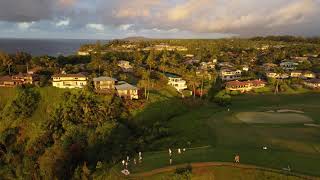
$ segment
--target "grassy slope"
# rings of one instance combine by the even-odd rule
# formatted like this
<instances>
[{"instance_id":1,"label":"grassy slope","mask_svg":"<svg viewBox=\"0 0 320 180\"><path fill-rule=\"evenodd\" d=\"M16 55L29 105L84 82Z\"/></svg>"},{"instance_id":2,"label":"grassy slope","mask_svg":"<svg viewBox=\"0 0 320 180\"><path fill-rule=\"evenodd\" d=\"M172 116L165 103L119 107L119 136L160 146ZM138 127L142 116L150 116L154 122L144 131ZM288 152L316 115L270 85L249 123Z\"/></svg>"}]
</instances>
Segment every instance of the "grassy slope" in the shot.
<instances>
[{"instance_id":1,"label":"grassy slope","mask_svg":"<svg viewBox=\"0 0 320 180\"><path fill-rule=\"evenodd\" d=\"M249 111L264 111L278 109L293 109L305 111L305 114L311 117L318 123L320 122L318 109L320 109L319 94L285 95L280 95L276 96L272 95L261 96L247 95L235 97L229 113L226 108L217 107L215 104L209 104L193 109L187 108L177 99L177 95L172 89L168 88L158 92L152 92L150 105L146 106L145 110L135 112L136 121L144 119L145 123L156 120L168 120L171 137L160 140L152 146L164 152L158 152L144 153L145 158L143 165L133 169L134 172L146 171L168 165L167 148L208 146L210 147L191 150L180 156L177 156L173 159L175 164L190 162L213 161L232 161L235 153L241 154L241 162L275 168L280 168L285 167L289 164L295 171L313 175L320 175L320 167L318 166L320 159L320 141L319 128L307 127L300 125L250 125L242 123L235 117L236 112ZM41 94L41 100L37 110L32 117L19 124L26 130L24 134L32 139L42 133L41 123L49 119L49 114L53 107L61 101L61 96L66 90L58 89L51 87L37 89ZM15 89L0 89L0 107L13 98L15 94ZM262 151L262 146L269 146L269 151ZM0 124L0 132L6 125ZM32 132L27 130L32 128Z\"/></svg>"},{"instance_id":2,"label":"grassy slope","mask_svg":"<svg viewBox=\"0 0 320 180\"><path fill-rule=\"evenodd\" d=\"M36 91L40 91L39 92L41 96L41 99L36 110L33 114L33 116L27 119L15 121L9 124L8 122L0 122L0 132L8 127L13 127L18 126L23 128L23 132L22 136L24 136L29 137L31 141L28 142L32 142L35 137L40 136L43 131L43 129L42 124L49 119L50 112L53 110L54 106L60 103L62 94L68 90L59 89L52 87L46 87L44 88L35 88ZM1 100L3 99L6 100L0 104L5 103L13 99L16 93L16 89L1 88L0 91L0 96Z\"/></svg>"}]
</instances>

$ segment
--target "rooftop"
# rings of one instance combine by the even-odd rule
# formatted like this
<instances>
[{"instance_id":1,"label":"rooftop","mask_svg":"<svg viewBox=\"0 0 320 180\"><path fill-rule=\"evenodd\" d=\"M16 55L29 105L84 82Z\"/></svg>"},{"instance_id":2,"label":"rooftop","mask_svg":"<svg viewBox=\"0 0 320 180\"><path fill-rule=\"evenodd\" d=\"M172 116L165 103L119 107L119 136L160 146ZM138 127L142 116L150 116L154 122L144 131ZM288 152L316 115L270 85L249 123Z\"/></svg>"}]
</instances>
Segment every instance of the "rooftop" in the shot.
<instances>
[{"instance_id":1,"label":"rooftop","mask_svg":"<svg viewBox=\"0 0 320 180\"><path fill-rule=\"evenodd\" d=\"M102 77L93 78L93 81L117 81L117 79L111 77L101 76Z\"/></svg>"},{"instance_id":2,"label":"rooftop","mask_svg":"<svg viewBox=\"0 0 320 180\"><path fill-rule=\"evenodd\" d=\"M120 84L115 86L117 90L138 90L138 88L137 87L132 85L125 82L122 84Z\"/></svg>"}]
</instances>

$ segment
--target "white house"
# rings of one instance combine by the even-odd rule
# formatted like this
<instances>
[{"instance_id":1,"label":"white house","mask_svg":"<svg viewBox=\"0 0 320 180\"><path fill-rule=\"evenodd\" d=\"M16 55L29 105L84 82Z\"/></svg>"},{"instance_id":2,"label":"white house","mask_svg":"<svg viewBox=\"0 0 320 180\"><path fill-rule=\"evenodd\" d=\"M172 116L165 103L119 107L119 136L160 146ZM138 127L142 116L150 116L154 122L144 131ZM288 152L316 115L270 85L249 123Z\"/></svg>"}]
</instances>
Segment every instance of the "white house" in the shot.
<instances>
[{"instance_id":1,"label":"white house","mask_svg":"<svg viewBox=\"0 0 320 180\"><path fill-rule=\"evenodd\" d=\"M71 89L76 88L83 88L87 85L87 81L88 79L85 75L78 73L80 74L61 74L53 75L52 77L53 81L52 83L54 87L63 88L67 88Z\"/></svg>"},{"instance_id":2,"label":"white house","mask_svg":"<svg viewBox=\"0 0 320 180\"><path fill-rule=\"evenodd\" d=\"M304 85L310 88L320 88L320 79L310 79L312 80L308 80L304 81Z\"/></svg>"},{"instance_id":3,"label":"white house","mask_svg":"<svg viewBox=\"0 0 320 180\"><path fill-rule=\"evenodd\" d=\"M118 62L118 66L125 72L130 72L133 68L130 64L130 62L128 61L122 61L124 60Z\"/></svg>"},{"instance_id":4,"label":"white house","mask_svg":"<svg viewBox=\"0 0 320 180\"><path fill-rule=\"evenodd\" d=\"M220 70L220 76L223 81L227 81L236 80L240 79L242 74L242 71L237 69L224 69Z\"/></svg>"},{"instance_id":5,"label":"white house","mask_svg":"<svg viewBox=\"0 0 320 180\"><path fill-rule=\"evenodd\" d=\"M137 87L127 83L128 82L120 81L115 86L115 90L116 89L118 96L119 96L123 98L129 99L133 100L131 99L139 99L139 95L138 92L139 88L137 88Z\"/></svg>"},{"instance_id":6,"label":"white house","mask_svg":"<svg viewBox=\"0 0 320 180\"><path fill-rule=\"evenodd\" d=\"M176 90L180 92L186 89L187 89L187 85L186 81L182 79L182 78L175 75L169 74L171 75L167 75L168 79L168 85L169 85L173 86Z\"/></svg>"}]
</instances>

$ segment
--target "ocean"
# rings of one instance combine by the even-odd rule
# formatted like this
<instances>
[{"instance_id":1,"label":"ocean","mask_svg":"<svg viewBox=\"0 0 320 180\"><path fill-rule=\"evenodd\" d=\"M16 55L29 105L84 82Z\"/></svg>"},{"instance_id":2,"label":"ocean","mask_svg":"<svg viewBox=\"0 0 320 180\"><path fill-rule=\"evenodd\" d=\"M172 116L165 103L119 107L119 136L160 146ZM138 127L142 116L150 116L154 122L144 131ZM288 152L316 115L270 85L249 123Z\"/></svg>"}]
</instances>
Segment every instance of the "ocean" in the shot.
<instances>
[{"instance_id":1,"label":"ocean","mask_svg":"<svg viewBox=\"0 0 320 180\"><path fill-rule=\"evenodd\" d=\"M72 39L0 39L0 50L10 54L15 52L20 51L26 52L31 54L34 56L40 56L44 55L57 56L62 55L66 56L76 54L82 44L95 43L97 40ZM100 41L103 43L107 42L107 40L103 40L105 41Z\"/></svg>"}]
</instances>

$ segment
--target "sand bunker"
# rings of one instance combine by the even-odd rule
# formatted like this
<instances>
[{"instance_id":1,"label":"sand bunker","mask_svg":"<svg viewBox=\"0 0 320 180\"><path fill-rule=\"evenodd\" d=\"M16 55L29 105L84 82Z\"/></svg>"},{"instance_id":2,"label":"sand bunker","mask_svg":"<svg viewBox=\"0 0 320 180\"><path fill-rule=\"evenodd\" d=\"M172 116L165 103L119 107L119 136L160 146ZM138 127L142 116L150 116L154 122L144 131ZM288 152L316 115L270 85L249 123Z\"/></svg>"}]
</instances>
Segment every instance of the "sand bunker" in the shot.
<instances>
[{"instance_id":1,"label":"sand bunker","mask_svg":"<svg viewBox=\"0 0 320 180\"><path fill-rule=\"evenodd\" d=\"M304 115L295 113L286 113L280 112L282 113L270 112L241 112L236 115L237 118L242 121L248 123L267 124L289 124L312 123L313 121L312 119Z\"/></svg>"}]
</instances>

